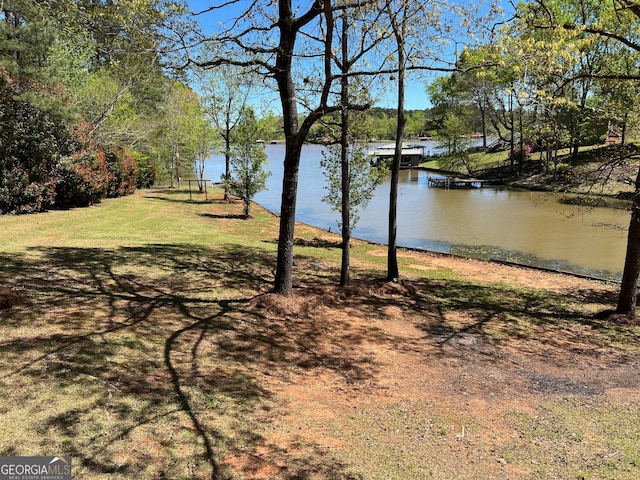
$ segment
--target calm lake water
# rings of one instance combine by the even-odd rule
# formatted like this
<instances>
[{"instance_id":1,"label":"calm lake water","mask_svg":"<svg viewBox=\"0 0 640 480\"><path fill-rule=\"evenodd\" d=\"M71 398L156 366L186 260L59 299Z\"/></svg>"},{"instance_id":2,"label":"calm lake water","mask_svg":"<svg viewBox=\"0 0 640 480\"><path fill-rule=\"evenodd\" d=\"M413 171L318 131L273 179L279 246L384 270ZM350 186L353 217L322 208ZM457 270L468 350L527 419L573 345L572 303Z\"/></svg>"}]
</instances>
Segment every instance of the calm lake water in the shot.
<instances>
[{"instance_id":1,"label":"calm lake water","mask_svg":"<svg viewBox=\"0 0 640 480\"><path fill-rule=\"evenodd\" d=\"M620 279L624 260L629 213L621 210L602 208L587 209L559 203L557 197L546 193L514 191L503 188L489 188L466 190L447 190L428 186L428 176L434 174L421 170L402 170L400 177L398 208L398 245L480 258L496 259L613 279ZM319 165L324 147L316 145L306 145L303 150L301 162L296 220L336 232L339 214L320 200L326 193L324 186L326 182ZM389 179L377 189L367 209L360 212L360 219L353 233L354 237L386 244L388 227ZM271 174L266 190L258 194L254 200L269 210L279 213L284 152L284 145L265 145ZM218 181L224 169L223 157L215 156L208 160L205 175L213 181ZM426 144L428 150L435 150L435 145Z\"/></svg>"}]
</instances>

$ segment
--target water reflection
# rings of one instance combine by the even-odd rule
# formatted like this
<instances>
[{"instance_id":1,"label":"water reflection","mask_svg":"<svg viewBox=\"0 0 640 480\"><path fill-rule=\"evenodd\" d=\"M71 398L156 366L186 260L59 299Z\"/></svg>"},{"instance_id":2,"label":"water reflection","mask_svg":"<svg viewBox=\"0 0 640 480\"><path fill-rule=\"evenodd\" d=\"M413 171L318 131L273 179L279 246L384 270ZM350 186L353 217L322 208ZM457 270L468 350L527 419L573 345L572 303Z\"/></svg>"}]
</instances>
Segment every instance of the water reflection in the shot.
<instances>
[{"instance_id":1,"label":"water reflection","mask_svg":"<svg viewBox=\"0 0 640 480\"><path fill-rule=\"evenodd\" d=\"M626 244L626 234L622 229L602 226L610 224L625 228L628 223L628 212L603 208L585 209L559 203L555 197L545 193L507 190L503 188L489 188L466 190L430 188L428 182L429 172L421 170L401 170L398 203L398 245L483 258L490 258L616 279L620 279ZM326 194L324 177L320 171L319 165L324 148L316 145L304 146L300 169L297 220L326 229L336 230L338 215L320 200ZM387 231L389 184L388 180L377 189L368 208L360 213L360 220L354 231L354 236L378 243L387 243ZM282 176L283 145L265 145L273 175L268 179L267 190L256 195L256 201L272 211L279 212ZM218 180L225 165L221 157L212 157L207 164L207 175L214 180Z\"/></svg>"}]
</instances>

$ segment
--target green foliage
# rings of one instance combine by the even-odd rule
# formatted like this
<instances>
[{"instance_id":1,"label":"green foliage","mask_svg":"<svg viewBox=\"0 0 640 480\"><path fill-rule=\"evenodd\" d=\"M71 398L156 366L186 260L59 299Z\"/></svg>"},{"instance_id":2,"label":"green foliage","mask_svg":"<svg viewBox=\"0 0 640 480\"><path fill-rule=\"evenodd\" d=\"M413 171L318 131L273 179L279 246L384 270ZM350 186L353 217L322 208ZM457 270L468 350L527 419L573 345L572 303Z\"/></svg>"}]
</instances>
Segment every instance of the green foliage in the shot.
<instances>
[{"instance_id":1,"label":"green foliage","mask_svg":"<svg viewBox=\"0 0 640 480\"><path fill-rule=\"evenodd\" d=\"M522 149L518 144L509 154L509 160L520 163L521 162L530 160L532 149L531 145L524 145Z\"/></svg>"},{"instance_id":2,"label":"green foliage","mask_svg":"<svg viewBox=\"0 0 640 480\"><path fill-rule=\"evenodd\" d=\"M349 123L347 158L348 165L349 229L353 230L359 219L357 212L361 208L365 208L372 197L376 187L382 183L386 177L389 169L382 167L373 167L368 152L369 140L374 137L377 123L375 118L388 118L388 113L379 108L373 111L355 112L349 112ZM334 143L328 144L321 160L322 171L326 181L324 188L328 192L321 200L329 205L333 210L341 214L337 223L340 229L343 223L342 206L343 189L342 180L342 146L339 142L339 138L342 134L339 114L325 120L326 124L334 126L331 131L327 132L328 136Z\"/></svg>"},{"instance_id":3,"label":"green foliage","mask_svg":"<svg viewBox=\"0 0 640 480\"><path fill-rule=\"evenodd\" d=\"M138 166L137 188L151 188L155 184L157 177L157 168L154 162L149 156L145 156L138 153L134 153Z\"/></svg>"},{"instance_id":4,"label":"green foliage","mask_svg":"<svg viewBox=\"0 0 640 480\"><path fill-rule=\"evenodd\" d=\"M2 107L0 111L0 123L7 128L0 129L0 213L35 213L51 208L66 208L89 205L98 201L106 195L113 197L132 193L136 186L138 169L135 159L121 149L109 148L106 152L79 139L79 133L71 132L64 116L41 105L32 103L19 94L21 83L5 71L0 73L0 96Z\"/></svg>"},{"instance_id":5,"label":"green foliage","mask_svg":"<svg viewBox=\"0 0 640 480\"><path fill-rule=\"evenodd\" d=\"M386 168L378 167L373 167L365 145L357 144L350 149L348 158L349 168L349 189L350 209L349 213L350 225L350 230L354 229L359 219L357 212L361 208L366 208L374 193L376 187L382 184L388 172ZM323 154L321 165L326 181L325 188L328 192L321 200L330 205L335 212L342 212L342 185L341 162L341 145L330 145ZM337 220L338 226L342 228L342 220Z\"/></svg>"},{"instance_id":6,"label":"green foliage","mask_svg":"<svg viewBox=\"0 0 640 480\"><path fill-rule=\"evenodd\" d=\"M104 153L108 174L107 197L113 198L130 194L134 192L137 184L138 174L138 166L134 157L130 154L120 149L107 149Z\"/></svg>"},{"instance_id":7,"label":"green foliage","mask_svg":"<svg viewBox=\"0 0 640 480\"><path fill-rule=\"evenodd\" d=\"M396 134L397 114L396 110L377 107L374 107L366 111L358 113L358 123L365 122L367 133L366 141L377 141L394 139ZM433 127L431 119L432 110L409 110L405 112L406 117L405 136L420 136L427 135ZM311 129L310 137L318 141L327 138L335 138L336 134L335 131L336 127L339 123L339 114L325 117L324 122L318 123Z\"/></svg>"},{"instance_id":8,"label":"green foliage","mask_svg":"<svg viewBox=\"0 0 640 480\"><path fill-rule=\"evenodd\" d=\"M229 175L222 174L222 179L230 193L239 197L243 200L245 217L249 217L251 201L257 193L265 188L267 179L270 174L263 169L267 161L267 156L262 145L256 142L263 135L252 109L246 107L243 111L237 126L233 131Z\"/></svg>"},{"instance_id":9,"label":"green foliage","mask_svg":"<svg viewBox=\"0 0 640 480\"><path fill-rule=\"evenodd\" d=\"M50 206L54 208L62 208L83 207L97 203L105 197L117 197L132 194L138 184L142 188L151 186L155 173L154 165L146 158L141 158L140 163L144 168L139 168L138 160L132 155L120 150L111 149L106 151L99 149L86 149L74 153L61 159L56 166L52 179L56 188ZM140 171L145 171L141 176Z\"/></svg>"},{"instance_id":10,"label":"green foliage","mask_svg":"<svg viewBox=\"0 0 640 480\"><path fill-rule=\"evenodd\" d=\"M56 207L60 208L83 207L97 203L106 196L109 183L109 173L104 154L94 151L87 150L78 152L61 160L57 170L56 195Z\"/></svg>"},{"instance_id":11,"label":"green foliage","mask_svg":"<svg viewBox=\"0 0 640 480\"><path fill-rule=\"evenodd\" d=\"M51 81L51 77L55 67L48 61L49 51L55 41L55 24L49 19L38 18L35 9L20 2L12 2L8 5L3 5L3 20L0 24L0 66L12 75L28 82L42 82Z\"/></svg>"},{"instance_id":12,"label":"green foliage","mask_svg":"<svg viewBox=\"0 0 640 480\"><path fill-rule=\"evenodd\" d=\"M181 3L161 0L125 0L118 2L95 2L91 0L50 0L46 2L8 1L3 2L0 26L0 155L0 212L27 213L56 207L63 208L94 203L106 195L117 196L131 193L137 184L148 186L156 180L156 166L147 159L140 173L137 161L127 151L134 148L147 156L161 150L153 143L162 137L159 126L168 119L158 115L158 106L166 102L163 88L168 82L160 67L159 49L168 37L160 34L160 28L180 13Z\"/></svg>"},{"instance_id":13,"label":"green foliage","mask_svg":"<svg viewBox=\"0 0 640 480\"><path fill-rule=\"evenodd\" d=\"M447 114L452 113L464 121L467 131L482 131L485 120L487 97L487 83L473 73L457 72L447 76L439 77L427 86L427 93L433 106L432 113L435 120L435 126L440 130ZM460 61L462 66L466 55L463 54Z\"/></svg>"},{"instance_id":14,"label":"green foliage","mask_svg":"<svg viewBox=\"0 0 640 480\"><path fill-rule=\"evenodd\" d=\"M406 113L405 136L411 137L412 136L419 136L424 135L426 131L427 121L427 116L425 111L419 110L413 110Z\"/></svg>"},{"instance_id":15,"label":"green foliage","mask_svg":"<svg viewBox=\"0 0 640 480\"><path fill-rule=\"evenodd\" d=\"M200 111L195 121L194 127L192 131L195 152L194 167L197 180L205 180L204 175L206 161L210 156L215 147L218 143L215 128L204 118L204 112ZM204 183L200 182L199 187L202 192Z\"/></svg>"},{"instance_id":16,"label":"green foliage","mask_svg":"<svg viewBox=\"0 0 640 480\"><path fill-rule=\"evenodd\" d=\"M49 179L41 181L35 181L30 177L30 173L23 165L15 164L7 168L3 168L0 174L0 208L2 213L9 213L18 214L39 212L44 210L52 205L55 197L55 189L53 180Z\"/></svg>"},{"instance_id":17,"label":"green foliage","mask_svg":"<svg viewBox=\"0 0 640 480\"><path fill-rule=\"evenodd\" d=\"M274 139L278 137L278 131L282 131L281 121L281 117L276 116L272 111L264 111L258 120L258 127L263 136L264 140Z\"/></svg>"},{"instance_id":18,"label":"green foliage","mask_svg":"<svg viewBox=\"0 0 640 480\"><path fill-rule=\"evenodd\" d=\"M363 149L355 149L350 152L349 159L349 189L350 208L349 217L351 230L355 227L359 219L357 212L359 207L365 208L372 197L376 186L383 182L385 169L370 166L370 159ZM342 197L340 161L340 151L339 146L331 146L321 162L327 182L325 189L329 192L321 199L330 205L335 212L342 212ZM338 226L342 228L342 220L337 220Z\"/></svg>"},{"instance_id":19,"label":"green foliage","mask_svg":"<svg viewBox=\"0 0 640 480\"><path fill-rule=\"evenodd\" d=\"M554 174L560 176L565 176L569 175L572 171L572 167L569 164L565 163L559 163L555 165Z\"/></svg>"},{"instance_id":20,"label":"green foliage","mask_svg":"<svg viewBox=\"0 0 640 480\"><path fill-rule=\"evenodd\" d=\"M640 47L637 42L640 19L630 8L619 8L613 3L584 0L543 0L539 2L522 2L518 4L513 18L499 29L493 43L475 50L465 51L461 59L464 67L474 67L466 73L481 79L488 86L489 112L494 124L517 138L523 136L525 143L534 143L553 157L560 148L571 146L574 159L580 146L595 144L605 135L610 122L624 129L634 121L628 113L635 110L637 81L628 81L636 78Z\"/></svg>"},{"instance_id":21,"label":"green foliage","mask_svg":"<svg viewBox=\"0 0 640 480\"><path fill-rule=\"evenodd\" d=\"M75 149L75 139L66 128L61 118L54 113L40 108L20 98L19 84L4 71L0 71L0 155L0 213L28 213L41 211L52 206L55 198L55 170L58 157L69 154Z\"/></svg>"},{"instance_id":22,"label":"green foliage","mask_svg":"<svg viewBox=\"0 0 640 480\"><path fill-rule=\"evenodd\" d=\"M160 166L170 177L171 182L180 178L188 171L192 172L197 161L210 152L214 140L211 129L206 119L202 104L195 92L181 82L175 81L166 86L165 100L155 113L161 117L161 124L155 133L155 150L160 158Z\"/></svg>"},{"instance_id":23,"label":"green foliage","mask_svg":"<svg viewBox=\"0 0 640 480\"><path fill-rule=\"evenodd\" d=\"M445 115L439 135L439 142L438 147L446 149L446 153L438 159L438 163L441 168L448 170L456 170L463 166L469 174L472 174L473 168L470 157L468 152L471 142L468 136L468 126L457 116L452 112L450 112Z\"/></svg>"}]
</instances>

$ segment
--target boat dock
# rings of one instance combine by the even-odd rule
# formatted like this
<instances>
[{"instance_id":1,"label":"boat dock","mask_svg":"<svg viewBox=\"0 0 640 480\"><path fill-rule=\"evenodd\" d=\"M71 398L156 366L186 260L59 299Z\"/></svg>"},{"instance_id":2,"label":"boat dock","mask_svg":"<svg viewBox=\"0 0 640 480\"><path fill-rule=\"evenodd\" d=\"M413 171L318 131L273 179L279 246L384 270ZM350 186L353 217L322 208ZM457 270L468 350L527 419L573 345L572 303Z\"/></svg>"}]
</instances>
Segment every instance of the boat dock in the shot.
<instances>
[{"instance_id":1,"label":"boat dock","mask_svg":"<svg viewBox=\"0 0 640 480\"><path fill-rule=\"evenodd\" d=\"M430 155L426 154L425 151L426 147L422 145L415 145L404 142L403 141L401 153L400 168L405 169L417 167L421 163L429 159ZM395 143L380 145L374 151L370 152L372 159L372 165L389 165L395 155Z\"/></svg>"},{"instance_id":2,"label":"boat dock","mask_svg":"<svg viewBox=\"0 0 640 480\"><path fill-rule=\"evenodd\" d=\"M499 184L499 182L492 180L484 180L472 178L446 177L428 177L428 183L430 187L451 189L456 188L456 189L469 188L482 188L486 186Z\"/></svg>"}]
</instances>

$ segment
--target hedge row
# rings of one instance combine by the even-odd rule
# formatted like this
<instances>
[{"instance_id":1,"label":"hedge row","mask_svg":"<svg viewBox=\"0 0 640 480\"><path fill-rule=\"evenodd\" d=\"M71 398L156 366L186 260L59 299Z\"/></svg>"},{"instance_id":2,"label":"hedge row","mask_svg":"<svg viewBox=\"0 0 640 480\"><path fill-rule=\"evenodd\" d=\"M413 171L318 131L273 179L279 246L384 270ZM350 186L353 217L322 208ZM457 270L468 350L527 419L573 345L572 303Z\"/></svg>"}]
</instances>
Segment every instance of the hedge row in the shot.
<instances>
[{"instance_id":1,"label":"hedge row","mask_svg":"<svg viewBox=\"0 0 640 480\"><path fill-rule=\"evenodd\" d=\"M137 188L149 187L155 182L156 168L149 159L126 152L120 149L104 148L93 145L80 124L75 130L69 128L68 119L64 112L51 106L44 108L40 105L35 105L24 99L22 86L0 66L0 214L15 213L32 213L54 208L68 208L91 205L106 197L116 197L132 193Z\"/></svg>"},{"instance_id":2,"label":"hedge row","mask_svg":"<svg viewBox=\"0 0 640 480\"><path fill-rule=\"evenodd\" d=\"M131 194L138 188L149 188L155 182L156 174L155 166L149 159L143 158L137 159L132 155L121 150L78 151L53 163L48 176L39 175L36 179L25 166L15 162L11 168L0 168L0 212L4 214L8 213L17 214L40 212L49 209L63 209L88 206L97 203L104 198L112 198Z\"/></svg>"}]
</instances>

